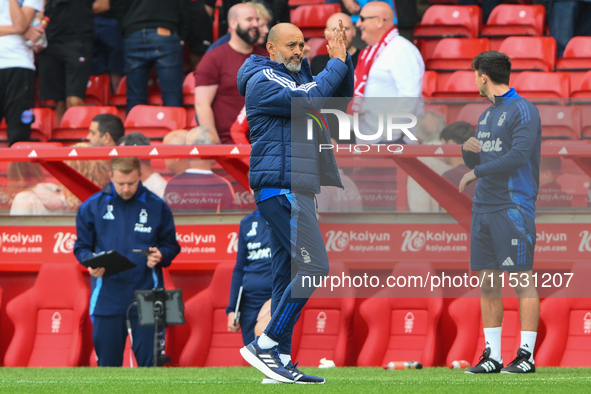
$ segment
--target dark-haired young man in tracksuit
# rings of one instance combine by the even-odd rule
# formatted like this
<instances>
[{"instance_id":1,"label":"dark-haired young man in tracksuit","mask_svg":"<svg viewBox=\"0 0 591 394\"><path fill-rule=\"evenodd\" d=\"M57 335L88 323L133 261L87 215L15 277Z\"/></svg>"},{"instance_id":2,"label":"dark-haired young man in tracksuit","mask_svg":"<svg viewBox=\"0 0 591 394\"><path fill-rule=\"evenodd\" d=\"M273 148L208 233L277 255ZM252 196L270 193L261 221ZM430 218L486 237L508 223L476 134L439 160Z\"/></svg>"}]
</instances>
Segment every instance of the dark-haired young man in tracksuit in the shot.
<instances>
[{"instance_id":1,"label":"dark-haired young man in tracksuit","mask_svg":"<svg viewBox=\"0 0 591 394\"><path fill-rule=\"evenodd\" d=\"M467 369L465 373L535 373L533 353L536 340L540 303L532 276L534 248L536 240L535 217L535 206L539 185L539 172L541 145L541 121L538 109L508 86L511 68L511 64L507 55L496 51L486 51L475 57L472 66L475 71L475 82L482 96L488 97L492 104L480 117L476 134L464 143L462 151L465 163L472 171L464 175L459 186L460 193L470 183L478 179L475 191L471 229L471 245L470 268L478 271L481 282L481 308L486 346L479 363L474 367ZM521 344L516 358L505 368L501 355L501 330L503 311L500 276L506 271L519 280L515 289L519 298L521 329Z\"/></svg>"}]
</instances>

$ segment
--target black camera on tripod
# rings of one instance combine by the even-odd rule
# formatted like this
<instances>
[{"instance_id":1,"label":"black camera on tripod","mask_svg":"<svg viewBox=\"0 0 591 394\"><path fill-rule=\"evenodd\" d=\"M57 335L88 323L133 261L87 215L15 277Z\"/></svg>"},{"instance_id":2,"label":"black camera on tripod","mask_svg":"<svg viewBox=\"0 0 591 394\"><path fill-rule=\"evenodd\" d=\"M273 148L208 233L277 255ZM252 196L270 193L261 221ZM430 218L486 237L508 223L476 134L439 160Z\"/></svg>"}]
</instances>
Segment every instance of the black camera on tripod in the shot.
<instances>
[{"instance_id":1,"label":"black camera on tripod","mask_svg":"<svg viewBox=\"0 0 591 394\"><path fill-rule=\"evenodd\" d=\"M153 366L161 366L166 363L170 363L170 357L165 355L165 351L164 328L170 325L180 325L185 324L184 309L184 304L182 298L182 290L167 290L160 288L149 290L139 290L135 291L138 314L139 325L144 326L155 326L154 339L154 347Z\"/></svg>"}]
</instances>

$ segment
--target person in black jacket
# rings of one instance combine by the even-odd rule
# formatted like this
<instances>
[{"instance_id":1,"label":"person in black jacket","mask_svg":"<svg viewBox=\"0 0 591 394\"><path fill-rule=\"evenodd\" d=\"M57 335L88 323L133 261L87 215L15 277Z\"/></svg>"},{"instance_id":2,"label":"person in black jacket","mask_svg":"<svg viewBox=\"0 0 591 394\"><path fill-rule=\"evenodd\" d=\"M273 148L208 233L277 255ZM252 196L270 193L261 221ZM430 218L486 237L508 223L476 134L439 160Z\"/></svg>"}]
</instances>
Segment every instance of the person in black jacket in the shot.
<instances>
[{"instance_id":1,"label":"person in black jacket","mask_svg":"<svg viewBox=\"0 0 591 394\"><path fill-rule=\"evenodd\" d=\"M186 34L188 20L182 16L186 15L186 0L121 0L117 3L116 10L117 16L123 32L124 39L125 71L127 78L127 113L136 105L148 104L148 88L147 83L151 68L155 67L158 75L164 106L182 107L183 59L183 47L181 40Z\"/></svg>"}]
</instances>

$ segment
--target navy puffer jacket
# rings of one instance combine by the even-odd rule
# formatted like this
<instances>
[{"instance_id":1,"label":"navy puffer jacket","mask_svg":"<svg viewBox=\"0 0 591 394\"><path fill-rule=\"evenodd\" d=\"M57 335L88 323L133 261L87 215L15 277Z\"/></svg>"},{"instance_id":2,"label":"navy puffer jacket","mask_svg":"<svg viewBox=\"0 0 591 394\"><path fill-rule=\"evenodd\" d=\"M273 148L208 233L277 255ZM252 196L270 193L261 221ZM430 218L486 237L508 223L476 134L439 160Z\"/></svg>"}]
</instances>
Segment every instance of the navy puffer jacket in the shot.
<instances>
[{"instance_id":1,"label":"navy puffer jacket","mask_svg":"<svg viewBox=\"0 0 591 394\"><path fill-rule=\"evenodd\" d=\"M238 89L244 97L252 145L250 164L250 185L253 190L268 188L279 188L318 194L321 186L332 186L343 188L332 149L319 151L319 144L330 144L330 137L328 129L313 133L313 140L308 140L306 125L302 119L301 124L292 124L292 98L301 98L306 100L306 104L319 111L327 98L336 97L353 97L354 69L349 54L345 63L338 59L331 59L325 70L313 78L307 59L303 59L301 72L291 74L283 64L272 61L266 57L251 55L238 72Z\"/></svg>"}]
</instances>

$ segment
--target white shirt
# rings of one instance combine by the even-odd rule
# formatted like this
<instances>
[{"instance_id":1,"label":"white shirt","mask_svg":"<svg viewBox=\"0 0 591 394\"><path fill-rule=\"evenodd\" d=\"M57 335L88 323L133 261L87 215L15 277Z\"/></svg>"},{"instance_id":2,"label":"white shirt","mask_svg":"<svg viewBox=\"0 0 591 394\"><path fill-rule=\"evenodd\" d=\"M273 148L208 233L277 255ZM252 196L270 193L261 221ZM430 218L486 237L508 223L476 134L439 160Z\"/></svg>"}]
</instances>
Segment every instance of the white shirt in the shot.
<instances>
[{"instance_id":1,"label":"white shirt","mask_svg":"<svg viewBox=\"0 0 591 394\"><path fill-rule=\"evenodd\" d=\"M25 45L26 40L23 36L16 34L10 34L12 35L0 36L0 69L11 68L26 68L35 70L34 61L34 55L33 50ZM13 25L10 13L9 0L0 0L0 25L7 26ZM43 0L17 0L22 7L30 7L40 12L43 8Z\"/></svg>"},{"instance_id":2,"label":"white shirt","mask_svg":"<svg viewBox=\"0 0 591 394\"><path fill-rule=\"evenodd\" d=\"M167 184L167 181L158 173L155 172L143 182L144 187L151 191L159 197L163 198Z\"/></svg>"},{"instance_id":3,"label":"white shirt","mask_svg":"<svg viewBox=\"0 0 591 394\"><path fill-rule=\"evenodd\" d=\"M416 115L422 114L422 80L425 69L424 62L418 49L409 41L401 36L396 36L388 44L374 62L369 72L365 88L364 101L360 111L360 132L367 135L375 134L378 130L378 113L410 113ZM393 130L392 140L398 139L402 134L402 130ZM370 99L382 97L399 98L388 100ZM411 123L410 119L400 119L400 123ZM358 143L372 143L372 141L364 141L358 140ZM382 139L386 138L385 126Z\"/></svg>"}]
</instances>

